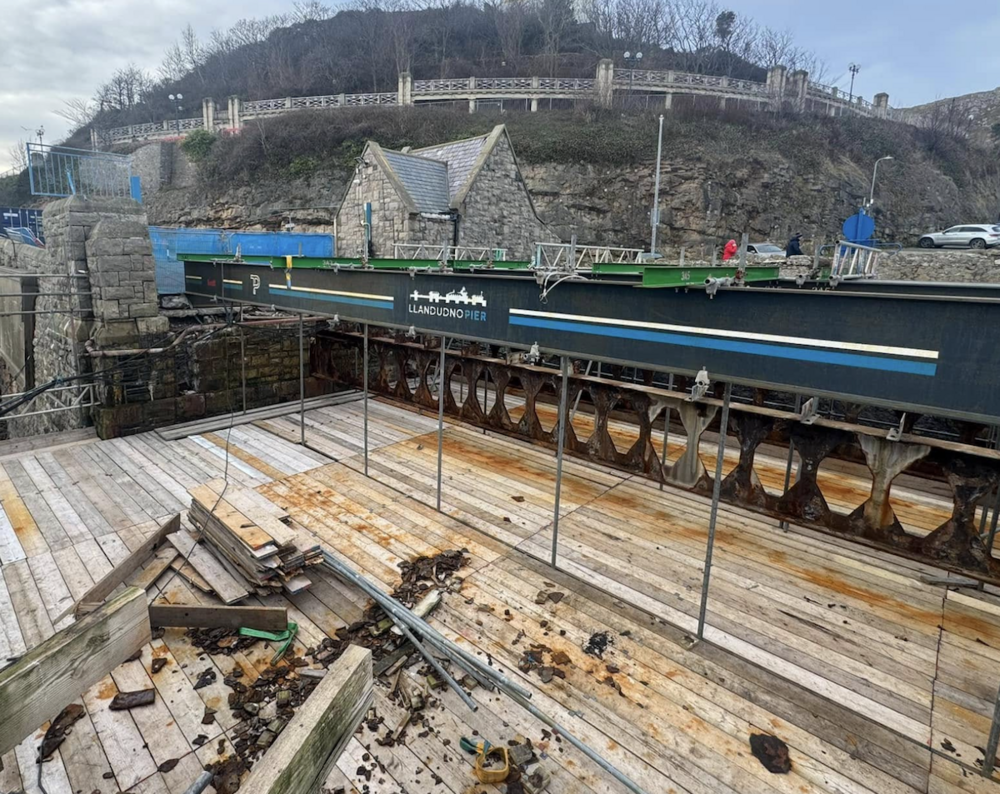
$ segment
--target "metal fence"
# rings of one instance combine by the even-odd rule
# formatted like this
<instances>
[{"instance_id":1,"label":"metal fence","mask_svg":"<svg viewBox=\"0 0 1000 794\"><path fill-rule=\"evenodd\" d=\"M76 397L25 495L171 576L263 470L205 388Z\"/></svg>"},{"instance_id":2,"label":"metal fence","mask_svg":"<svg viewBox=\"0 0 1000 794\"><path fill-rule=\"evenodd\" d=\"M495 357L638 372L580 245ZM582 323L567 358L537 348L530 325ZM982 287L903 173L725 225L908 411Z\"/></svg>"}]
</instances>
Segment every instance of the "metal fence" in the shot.
<instances>
[{"instance_id":1,"label":"metal fence","mask_svg":"<svg viewBox=\"0 0 1000 794\"><path fill-rule=\"evenodd\" d=\"M30 191L33 196L66 197L74 195L102 198L131 198L131 161L129 156L31 143L27 143L27 148Z\"/></svg>"}]
</instances>

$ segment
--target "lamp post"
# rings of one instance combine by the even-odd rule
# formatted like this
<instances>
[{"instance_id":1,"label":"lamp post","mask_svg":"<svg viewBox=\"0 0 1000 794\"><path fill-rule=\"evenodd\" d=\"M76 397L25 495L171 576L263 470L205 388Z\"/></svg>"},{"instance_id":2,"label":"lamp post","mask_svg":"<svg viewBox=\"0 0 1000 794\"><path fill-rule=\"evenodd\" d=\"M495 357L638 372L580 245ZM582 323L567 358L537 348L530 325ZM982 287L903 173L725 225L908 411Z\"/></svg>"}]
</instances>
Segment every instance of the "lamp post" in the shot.
<instances>
[{"instance_id":1,"label":"lamp post","mask_svg":"<svg viewBox=\"0 0 1000 794\"><path fill-rule=\"evenodd\" d=\"M873 205L874 201L875 182L879 163L886 161L890 161L894 159L893 156L884 156L877 160L874 166L869 200L868 205L869 209Z\"/></svg>"},{"instance_id":2,"label":"lamp post","mask_svg":"<svg viewBox=\"0 0 1000 794\"><path fill-rule=\"evenodd\" d=\"M655 176L654 199L651 214L651 235L650 252L652 257L656 257L657 238L659 214L659 198L661 167L662 145L663 125L664 117L661 113L659 117L659 124L657 154L657 158Z\"/></svg>"},{"instance_id":3,"label":"lamp post","mask_svg":"<svg viewBox=\"0 0 1000 794\"><path fill-rule=\"evenodd\" d=\"M634 72L635 69L641 62L643 55L641 51L633 53L629 51L625 51L623 55L624 61L630 66L629 91L629 104L631 104L633 88Z\"/></svg>"},{"instance_id":4,"label":"lamp post","mask_svg":"<svg viewBox=\"0 0 1000 794\"><path fill-rule=\"evenodd\" d=\"M184 108L180 103L183 99L183 95L179 93L177 94L172 94L168 95L169 100L174 104L175 112L175 124L177 133L180 134L179 113Z\"/></svg>"},{"instance_id":5,"label":"lamp post","mask_svg":"<svg viewBox=\"0 0 1000 794\"><path fill-rule=\"evenodd\" d=\"M849 70L851 74L851 80L848 104L853 100L853 89L855 78L860 70L860 66L854 62L849 65Z\"/></svg>"}]
</instances>

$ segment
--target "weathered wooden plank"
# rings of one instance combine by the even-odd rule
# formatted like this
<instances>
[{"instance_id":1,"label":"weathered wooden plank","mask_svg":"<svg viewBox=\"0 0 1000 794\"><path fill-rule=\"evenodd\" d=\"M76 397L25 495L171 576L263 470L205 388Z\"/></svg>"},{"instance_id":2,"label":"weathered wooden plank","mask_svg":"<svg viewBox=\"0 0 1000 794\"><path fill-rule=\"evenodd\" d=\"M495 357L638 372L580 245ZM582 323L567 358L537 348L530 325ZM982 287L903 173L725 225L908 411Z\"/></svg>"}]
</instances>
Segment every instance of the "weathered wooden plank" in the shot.
<instances>
[{"instance_id":1,"label":"weathered wooden plank","mask_svg":"<svg viewBox=\"0 0 1000 794\"><path fill-rule=\"evenodd\" d=\"M351 645L328 671L326 675L263 758L259 761L241 789L246 794L293 794L297 792L316 791L326 778L372 701L372 664L371 651Z\"/></svg>"},{"instance_id":2,"label":"weathered wooden plank","mask_svg":"<svg viewBox=\"0 0 1000 794\"><path fill-rule=\"evenodd\" d=\"M186 560L209 584L214 592L227 604L232 604L249 596L249 592L243 582L238 580L224 568L217 558L202 545L196 543L187 532L179 532L171 536L170 541Z\"/></svg>"},{"instance_id":3,"label":"weathered wooden plank","mask_svg":"<svg viewBox=\"0 0 1000 794\"><path fill-rule=\"evenodd\" d=\"M14 664L0 672L0 714L5 715L0 725L0 754L16 746L26 735L44 722L53 718L67 705L116 666L141 648L151 637L144 590L132 588L34 648Z\"/></svg>"},{"instance_id":4,"label":"weathered wooden plank","mask_svg":"<svg viewBox=\"0 0 1000 794\"><path fill-rule=\"evenodd\" d=\"M286 608L255 606L206 606L163 604L151 604L149 608L150 624L154 627L227 628L235 629L243 627L274 631L279 631L287 628L288 617Z\"/></svg>"},{"instance_id":5,"label":"weathered wooden plank","mask_svg":"<svg viewBox=\"0 0 1000 794\"><path fill-rule=\"evenodd\" d=\"M164 523L157 532L152 535L140 546L90 589L72 606L64 612L56 619L56 623L71 612L79 613L80 604L100 603L110 595L118 585L124 583L146 559L151 554L164 544L166 536L180 529L180 515L178 514L171 519Z\"/></svg>"}]
</instances>

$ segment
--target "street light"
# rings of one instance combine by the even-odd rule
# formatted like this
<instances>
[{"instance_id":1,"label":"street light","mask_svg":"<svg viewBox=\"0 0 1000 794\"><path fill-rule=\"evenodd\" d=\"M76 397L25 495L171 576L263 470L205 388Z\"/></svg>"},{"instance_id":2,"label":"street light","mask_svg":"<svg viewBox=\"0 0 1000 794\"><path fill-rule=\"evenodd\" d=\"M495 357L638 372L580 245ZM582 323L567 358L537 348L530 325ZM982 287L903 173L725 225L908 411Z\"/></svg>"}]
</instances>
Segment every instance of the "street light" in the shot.
<instances>
[{"instance_id":1,"label":"street light","mask_svg":"<svg viewBox=\"0 0 1000 794\"><path fill-rule=\"evenodd\" d=\"M180 103L183 99L183 95L179 93L177 94L172 94L168 95L169 100L174 103L175 111L175 123L178 134L180 133L179 116L179 112L184 109Z\"/></svg>"},{"instance_id":2,"label":"street light","mask_svg":"<svg viewBox=\"0 0 1000 794\"><path fill-rule=\"evenodd\" d=\"M849 65L849 70L851 74L851 80L849 98L848 102L850 103L853 99L853 90L855 78L860 70L860 66L854 62Z\"/></svg>"},{"instance_id":3,"label":"street light","mask_svg":"<svg viewBox=\"0 0 1000 794\"><path fill-rule=\"evenodd\" d=\"M643 56L642 52L640 51L633 54L629 51L625 51L623 55L625 61L630 67L629 92L629 101L631 105L633 87L634 71L636 66L640 64Z\"/></svg>"},{"instance_id":4,"label":"street light","mask_svg":"<svg viewBox=\"0 0 1000 794\"><path fill-rule=\"evenodd\" d=\"M868 208L872 206L874 202L874 197L875 183L879 162L895 160L892 156L884 156L877 160L874 166L871 187L870 196L868 204Z\"/></svg>"}]
</instances>

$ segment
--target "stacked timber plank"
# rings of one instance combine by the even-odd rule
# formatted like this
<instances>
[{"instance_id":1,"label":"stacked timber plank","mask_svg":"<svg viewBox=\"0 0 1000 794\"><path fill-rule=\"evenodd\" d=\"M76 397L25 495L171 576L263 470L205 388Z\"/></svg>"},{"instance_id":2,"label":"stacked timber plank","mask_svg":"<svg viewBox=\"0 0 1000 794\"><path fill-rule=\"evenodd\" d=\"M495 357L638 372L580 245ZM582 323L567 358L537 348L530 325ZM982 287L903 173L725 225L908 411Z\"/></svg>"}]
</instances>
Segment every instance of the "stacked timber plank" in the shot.
<instances>
[{"instance_id":1,"label":"stacked timber plank","mask_svg":"<svg viewBox=\"0 0 1000 794\"><path fill-rule=\"evenodd\" d=\"M322 549L309 535L286 523L290 521L288 514L253 490L218 479L190 490L192 502L189 518L202 535L202 540L215 551L221 563L233 573L238 573L260 596L282 591L293 594L308 588L311 583L304 571L322 561Z\"/></svg>"}]
</instances>

